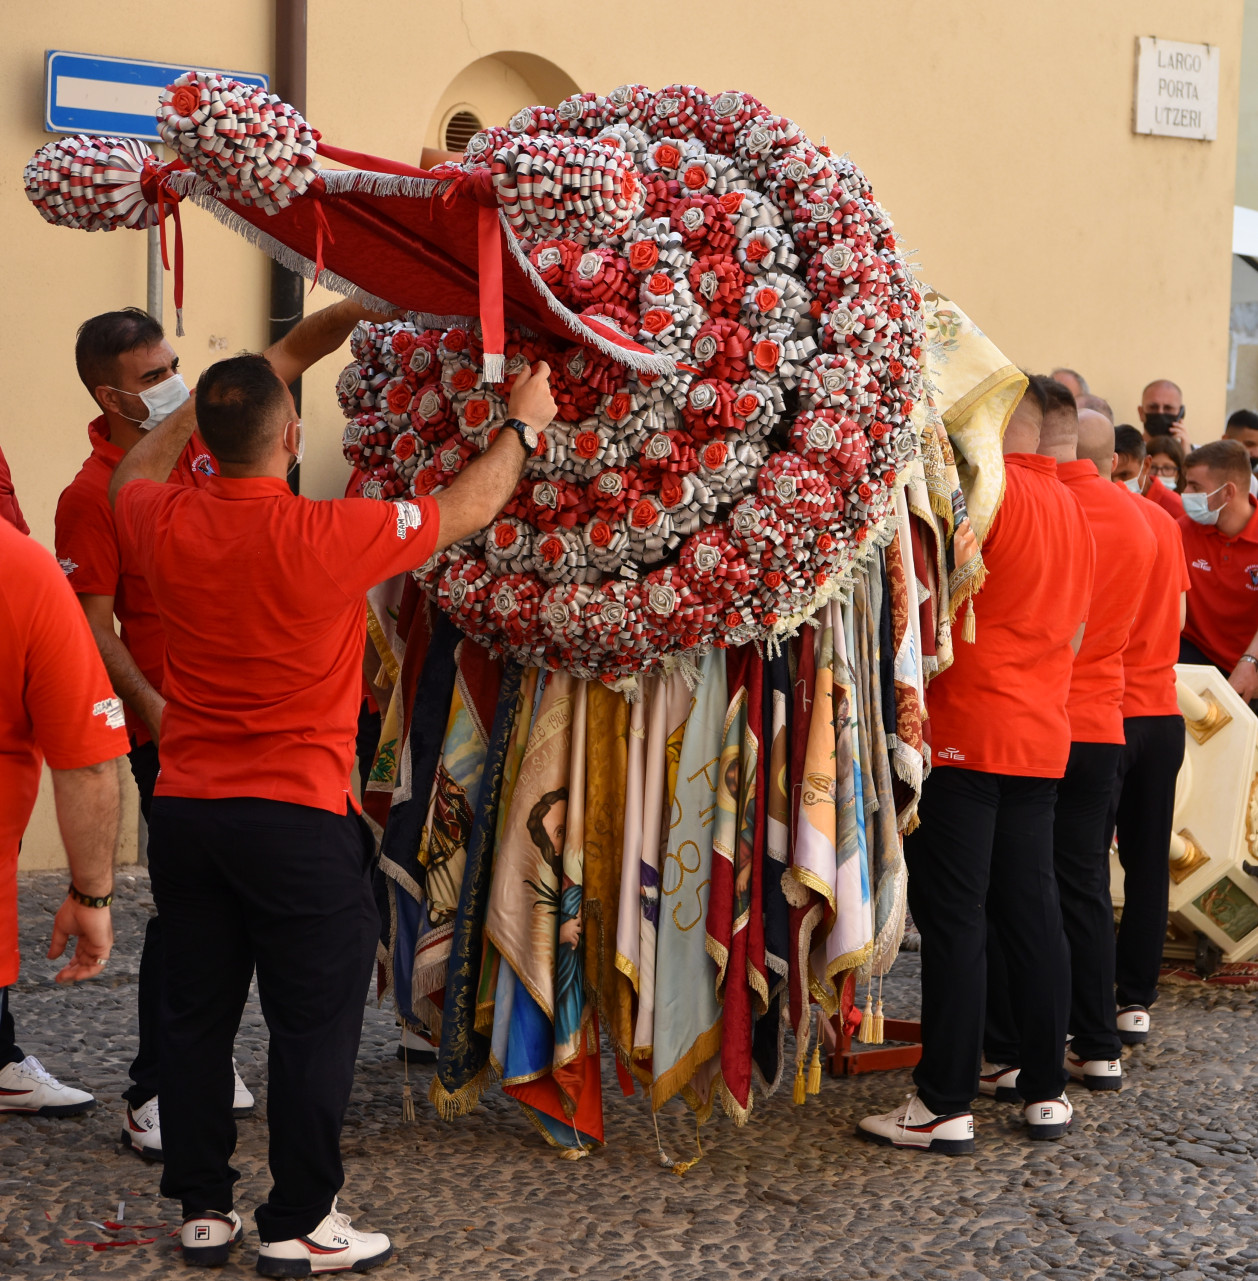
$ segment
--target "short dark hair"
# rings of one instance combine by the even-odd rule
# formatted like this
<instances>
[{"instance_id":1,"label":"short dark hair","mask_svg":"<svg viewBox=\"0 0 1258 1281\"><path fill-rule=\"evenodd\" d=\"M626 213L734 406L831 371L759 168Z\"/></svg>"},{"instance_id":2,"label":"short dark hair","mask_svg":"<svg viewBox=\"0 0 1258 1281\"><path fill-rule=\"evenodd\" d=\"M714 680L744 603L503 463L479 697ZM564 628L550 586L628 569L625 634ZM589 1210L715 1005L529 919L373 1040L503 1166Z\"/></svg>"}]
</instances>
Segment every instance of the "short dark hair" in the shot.
<instances>
[{"instance_id":1,"label":"short dark hair","mask_svg":"<svg viewBox=\"0 0 1258 1281\"><path fill-rule=\"evenodd\" d=\"M147 312L135 306L93 316L80 326L76 334L75 359L78 376L93 397L97 386L111 385L116 376L116 363L119 356L139 348L152 346L164 340L163 326Z\"/></svg>"},{"instance_id":2,"label":"short dark hair","mask_svg":"<svg viewBox=\"0 0 1258 1281\"><path fill-rule=\"evenodd\" d=\"M1250 460L1247 450L1238 442L1229 438L1208 443L1193 450L1184 461L1185 470L1200 466L1244 481L1246 488L1251 472Z\"/></svg>"},{"instance_id":3,"label":"short dark hair","mask_svg":"<svg viewBox=\"0 0 1258 1281\"><path fill-rule=\"evenodd\" d=\"M1150 438L1146 446L1146 452L1148 456L1161 455L1170 459L1176 467L1176 477L1177 487L1182 489L1185 480L1184 471L1184 463L1185 453L1182 445L1176 438L1162 434L1157 434Z\"/></svg>"},{"instance_id":4,"label":"short dark hair","mask_svg":"<svg viewBox=\"0 0 1258 1281\"><path fill-rule=\"evenodd\" d=\"M1028 385L1023 397L1034 402L1043 414L1047 407L1047 402L1043 385L1047 380L1042 376L1032 374L1022 371L1027 380Z\"/></svg>"},{"instance_id":5,"label":"short dark hair","mask_svg":"<svg viewBox=\"0 0 1258 1281\"><path fill-rule=\"evenodd\" d=\"M1225 436L1234 430L1251 430L1258 431L1258 413L1248 409L1240 409L1229 416L1225 429Z\"/></svg>"},{"instance_id":6,"label":"short dark hair","mask_svg":"<svg viewBox=\"0 0 1258 1281\"><path fill-rule=\"evenodd\" d=\"M264 355L245 353L214 363L203 372L197 384L196 413L199 430L214 456L224 462L248 465L260 461L269 443L267 429L284 406L284 385Z\"/></svg>"},{"instance_id":7,"label":"short dark hair","mask_svg":"<svg viewBox=\"0 0 1258 1281\"><path fill-rule=\"evenodd\" d=\"M1122 456L1127 457L1138 463L1143 461L1146 453L1146 448L1142 433L1134 427L1128 424L1122 424L1115 427L1115 453Z\"/></svg>"},{"instance_id":8,"label":"short dark hair","mask_svg":"<svg viewBox=\"0 0 1258 1281\"><path fill-rule=\"evenodd\" d=\"M1079 399L1078 404L1081 409L1087 409L1103 414L1113 425L1114 419L1114 413L1108 401L1103 397L1089 393L1084 393Z\"/></svg>"},{"instance_id":9,"label":"short dark hair","mask_svg":"<svg viewBox=\"0 0 1258 1281\"><path fill-rule=\"evenodd\" d=\"M1056 412L1067 412L1077 418L1077 406L1073 395L1065 385L1050 377L1040 375L1040 382L1044 397L1044 412L1048 414Z\"/></svg>"}]
</instances>

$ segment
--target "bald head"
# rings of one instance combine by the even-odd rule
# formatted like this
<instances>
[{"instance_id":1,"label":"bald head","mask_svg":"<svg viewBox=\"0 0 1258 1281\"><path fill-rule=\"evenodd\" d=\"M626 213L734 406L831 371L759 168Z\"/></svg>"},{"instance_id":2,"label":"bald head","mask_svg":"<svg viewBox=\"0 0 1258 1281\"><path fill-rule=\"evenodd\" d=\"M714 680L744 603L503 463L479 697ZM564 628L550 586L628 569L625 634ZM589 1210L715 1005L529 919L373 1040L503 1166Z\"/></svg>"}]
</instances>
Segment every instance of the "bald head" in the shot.
<instances>
[{"instance_id":1,"label":"bald head","mask_svg":"<svg viewBox=\"0 0 1258 1281\"><path fill-rule=\"evenodd\" d=\"M1061 367L1052 371L1050 377L1065 386L1076 399L1089 392L1088 384L1082 375L1076 371L1065 367Z\"/></svg>"},{"instance_id":2,"label":"bald head","mask_svg":"<svg viewBox=\"0 0 1258 1281\"><path fill-rule=\"evenodd\" d=\"M1144 388L1138 412L1147 439L1154 435L1171 433L1173 426L1184 420L1184 406L1182 392L1178 385L1167 379L1156 379Z\"/></svg>"},{"instance_id":3,"label":"bald head","mask_svg":"<svg viewBox=\"0 0 1258 1281\"><path fill-rule=\"evenodd\" d=\"M1077 458L1093 461L1103 479L1110 479L1114 453L1115 435L1114 426L1104 414L1090 409L1081 409L1078 414L1077 443Z\"/></svg>"}]
</instances>

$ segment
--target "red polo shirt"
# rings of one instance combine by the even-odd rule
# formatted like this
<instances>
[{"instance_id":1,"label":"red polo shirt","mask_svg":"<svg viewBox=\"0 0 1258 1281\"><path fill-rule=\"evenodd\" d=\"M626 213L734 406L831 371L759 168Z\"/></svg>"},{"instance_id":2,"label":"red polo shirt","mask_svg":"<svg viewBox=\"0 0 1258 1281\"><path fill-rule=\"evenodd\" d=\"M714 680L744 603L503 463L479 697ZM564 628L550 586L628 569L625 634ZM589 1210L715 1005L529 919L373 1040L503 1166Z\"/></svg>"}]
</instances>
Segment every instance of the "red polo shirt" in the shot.
<instances>
[{"instance_id":1,"label":"red polo shirt","mask_svg":"<svg viewBox=\"0 0 1258 1281\"><path fill-rule=\"evenodd\" d=\"M121 640L149 683L161 691L164 642L151 594L136 564L121 554L113 514L108 501L108 488L114 471L125 452L111 442L103 415L88 425L91 453L59 498L55 519L55 543L57 557L74 593L114 597L114 612L121 625ZM215 470L212 456L200 437L194 434L170 479L174 483L203 486ZM151 738L142 721L127 708L127 728L138 744Z\"/></svg>"},{"instance_id":2,"label":"red polo shirt","mask_svg":"<svg viewBox=\"0 0 1258 1281\"><path fill-rule=\"evenodd\" d=\"M1251 497L1251 516L1245 527L1231 539L1223 536L1217 526L1202 525L1183 515L1178 521L1192 590L1187 599L1187 621L1182 634L1213 662L1230 672L1258 631L1258 512Z\"/></svg>"},{"instance_id":3,"label":"red polo shirt","mask_svg":"<svg viewBox=\"0 0 1258 1281\"><path fill-rule=\"evenodd\" d=\"M0 450L0 520L5 520L16 528L20 533L29 534L29 528L23 517L15 492L10 470L2 450Z\"/></svg>"},{"instance_id":4,"label":"red polo shirt","mask_svg":"<svg viewBox=\"0 0 1258 1281\"><path fill-rule=\"evenodd\" d=\"M1125 684L1122 709L1122 717L1180 715L1176 697L1174 664L1178 661L1180 637L1180 597L1190 586L1180 527L1161 507L1139 496L1129 495L1122 486L1113 484L1112 488L1132 499L1137 513L1145 520L1156 542L1156 557L1142 593L1123 658Z\"/></svg>"},{"instance_id":5,"label":"red polo shirt","mask_svg":"<svg viewBox=\"0 0 1258 1281\"><path fill-rule=\"evenodd\" d=\"M1072 737L1066 707L1073 660L1071 641L1086 618L1092 587L1094 553L1092 536L1079 502L1058 480L1054 461L1037 455L1006 454L1006 492L982 552L988 575L977 601L975 644L956 639L954 664L930 684L929 704L934 763L999 774L1059 779L1065 772Z\"/></svg>"},{"instance_id":6,"label":"red polo shirt","mask_svg":"<svg viewBox=\"0 0 1258 1281\"><path fill-rule=\"evenodd\" d=\"M0 724L0 988L16 982L19 968L16 868L20 841L34 806L40 778L41 756L56 770L80 769L122 756L127 749L120 701L115 696L82 611L49 552L5 522L0 521Z\"/></svg>"},{"instance_id":7,"label":"red polo shirt","mask_svg":"<svg viewBox=\"0 0 1258 1281\"><path fill-rule=\"evenodd\" d=\"M1087 459L1058 464L1058 476L1079 502L1090 527L1097 554L1087 625L1079 652L1074 658L1067 708L1073 742L1124 744L1122 703L1124 686L1123 656L1140 598L1156 557L1157 543L1127 493L1099 475L1095 464Z\"/></svg>"},{"instance_id":8,"label":"red polo shirt","mask_svg":"<svg viewBox=\"0 0 1258 1281\"><path fill-rule=\"evenodd\" d=\"M315 501L293 495L281 478L213 478L203 490L138 480L121 488L115 511L121 546L147 576L166 641L160 775L155 794L196 798L260 797L344 813L354 803L350 783L361 694L367 588L426 562L437 546L439 511L431 497L396 504L363 499Z\"/></svg>"},{"instance_id":9,"label":"red polo shirt","mask_svg":"<svg viewBox=\"0 0 1258 1281\"><path fill-rule=\"evenodd\" d=\"M1177 519L1184 514L1182 498L1179 493L1167 488L1162 482L1160 478L1155 476L1151 478L1144 497L1156 504L1173 517Z\"/></svg>"}]
</instances>

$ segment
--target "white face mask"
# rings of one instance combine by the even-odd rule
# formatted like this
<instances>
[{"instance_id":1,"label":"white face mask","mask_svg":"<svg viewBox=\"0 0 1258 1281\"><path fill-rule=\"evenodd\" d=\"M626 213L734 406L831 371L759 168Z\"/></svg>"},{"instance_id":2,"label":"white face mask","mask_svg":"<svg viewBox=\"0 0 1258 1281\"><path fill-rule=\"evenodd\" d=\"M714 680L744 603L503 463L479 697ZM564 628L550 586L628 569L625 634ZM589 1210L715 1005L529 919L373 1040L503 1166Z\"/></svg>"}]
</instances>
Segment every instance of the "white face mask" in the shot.
<instances>
[{"instance_id":1,"label":"white face mask","mask_svg":"<svg viewBox=\"0 0 1258 1281\"><path fill-rule=\"evenodd\" d=\"M1140 495L1141 491L1141 485L1139 477L1134 477L1121 482L1134 494Z\"/></svg>"},{"instance_id":2,"label":"white face mask","mask_svg":"<svg viewBox=\"0 0 1258 1281\"><path fill-rule=\"evenodd\" d=\"M1197 523L1204 525L1216 525L1222 509L1209 510L1209 499L1221 491L1224 485L1208 494L1198 493L1183 493L1182 500L1185 514Z\"/></svg>"},{"instance_id":3,"label":"white face mask","mask_svg":"<svg viewBox=\"0 0 1258 1281\"><path fill-rule=\"evenodd\" d=\"M1172 492L1176 491L1178 482L1176 477L1160 477L1161 482L1164 487Z\"/></svg>"},{"instance_id":4,"label":"white face mask","mask_svg":"<svg viewBox=\"0 0 1258 1281\"><path fill-rule=\"evenodd\" d=\"M138 393L121 393L138 395L150 412L144 420L132 418L128 415L121 415L134 423L143 431L152 430L190 398L190 392L181 374L176 374L153 387ZM122 389L109 388L118 392Z\"/></svg>"}]
</instances>

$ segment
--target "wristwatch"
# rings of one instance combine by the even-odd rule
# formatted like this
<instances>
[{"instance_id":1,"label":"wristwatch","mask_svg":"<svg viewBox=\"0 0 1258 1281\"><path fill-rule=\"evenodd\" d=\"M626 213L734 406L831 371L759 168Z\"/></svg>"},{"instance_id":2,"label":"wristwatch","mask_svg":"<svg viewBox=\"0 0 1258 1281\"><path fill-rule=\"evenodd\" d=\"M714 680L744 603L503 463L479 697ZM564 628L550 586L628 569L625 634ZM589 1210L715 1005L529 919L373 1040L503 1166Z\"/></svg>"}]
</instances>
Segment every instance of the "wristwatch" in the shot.
<instances>
[{"instance_id":1,"label":"wristwatch","mask_svg":"<svg viewBox=\"0 0 1258 1281\"><path fill-rule=\"evenodd\" d=\"M517 433L528 455L532 455L538 445L539 437L537 430L530 425L517 418L512 417L507 419L504 425L505 429L511 429Z\"/></svg>"}]
</instances>

